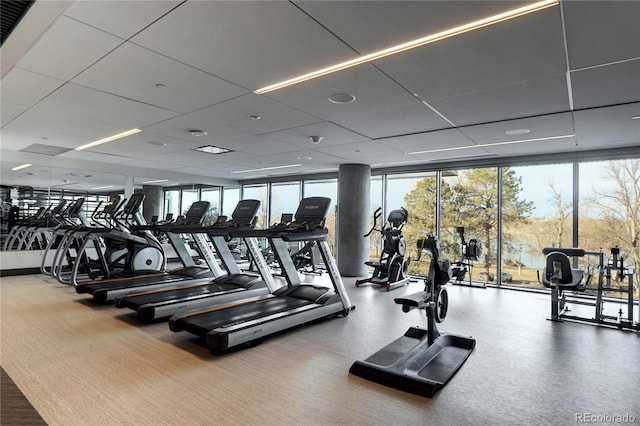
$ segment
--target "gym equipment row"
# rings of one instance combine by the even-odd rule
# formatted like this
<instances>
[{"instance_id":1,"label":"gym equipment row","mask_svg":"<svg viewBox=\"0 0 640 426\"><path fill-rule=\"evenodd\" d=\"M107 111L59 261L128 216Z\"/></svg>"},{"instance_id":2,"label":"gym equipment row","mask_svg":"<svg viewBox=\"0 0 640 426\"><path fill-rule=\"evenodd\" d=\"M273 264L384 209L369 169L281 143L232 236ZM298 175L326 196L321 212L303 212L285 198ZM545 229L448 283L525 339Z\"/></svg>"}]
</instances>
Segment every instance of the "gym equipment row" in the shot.
<instances>
[{"instance_id":1,"label":"gym equipment row","mask_svg":"<svg viewBox=\"0 0 640 426\"><path fill-rule=\"evenodd\" d=\"M325 223L331 200L324 197L303 198L294 215L283 215L284 220L266 229L254 229L260 204L259 200L241 200L229 219L221 215L212 226L202 226L202 219L209 206L207 202L195 202L182 219L168 223L145 224L139 213L143 195L136 195L126 202L119 197L112 198L99 213L93 215L95 222L90 226L59 228L54 242L49 245L48 263L43 261L42 270L75 287L77 293L93 295L94 302L103 303L113 302L116 307L135 310L142 322L169 319L169 329L175 332L185 331L199 336L212 352L226 351L233 348L254 346L270 335L322 319L347 316L355 307L350 301L327 242L328 232ZM422 252L431 254L429 274L425 279L425 290L418 294L396 299L405 312L414 308L426 310L427 330L412 326L402 338L381 351L398 355L393 367L382 373L386 365L375 366L375 378L368 372L384 355L375 354L352 368L352 373L411 392L430 397L460 368L475 346L473 338L440 333L435 324L444 321L448 307L448 298L444 286L450 278L450 264L442 258L437 238L431 236L420 242L419 262ZM141 241L142 235L164 235L174 248L188 273L164 270L155 264L156 255L147 256L147 248L158 248L152 241ZM331 282L331 286L302 283L299 271L301 253L308 255L314 249L319 252ZM228 244L232 240L242 240L246 246L253 266L258 272L240 270ZM195 268L180 236L194 237L208 265ZM256 239L266 240L283 279L276 280ZM392 228L398 229L406 219L406 210L403 217L391 215ZM150 270L147 263L130 260L137 255L151 258L154 268ZM391 241L402 236L391 232ZM290 251L291 244L303 248Z\"/></svg>"},{"instance_id":2,"label":"gym equipment row","mask_svg":"<svg viewBox=\"0 0 640 426\"><path fill-rule=\"evenodd\" d=\"M35 214L20 221L13 227L4 242L2 249L6 251L13 250L43 250L48 244L54 231L60 226L75 226L81 224L86 224L86 219L82 212L84 198L80 198L67 205L67 200L63 200L56 206L40 207Z\"/></svg>"},{"instance_id":3,"label":"gym equipment row","mask_svg":"<svg viewBox=\"0 0 640 426\"><path fill-rule=\"evenodd\" d=\"M546 257L542 280L544 286L551 289L551 315L549 319L553 321L571 320L631 330L640 330L640 305L638 309L638 317L634 318L634 270L625 266L618 247L613 247L610 251L611 255L608 259L603 251L589 252L579 248L556 248L551 247L542 249ZM627 293L626 310L621 309L624 303L622 299L618 300L619 307L617 315L610 315L605 313L605 295L609 292L616 292ZM573 267L570 258L578 259L587 256L594 256L597 260L597 265L590 268L586 271ZM594 315L590 318L572 315L570 304L592 306L595 310ZM612 285L614 279L621 282L627 278L627 287L616 287ZM596 292L594 300L580 296L589 290ZM596 284L595 288L591 285L595 277ZM616 303L610 299L609 304Z\"/></svg>"}]
</instances>

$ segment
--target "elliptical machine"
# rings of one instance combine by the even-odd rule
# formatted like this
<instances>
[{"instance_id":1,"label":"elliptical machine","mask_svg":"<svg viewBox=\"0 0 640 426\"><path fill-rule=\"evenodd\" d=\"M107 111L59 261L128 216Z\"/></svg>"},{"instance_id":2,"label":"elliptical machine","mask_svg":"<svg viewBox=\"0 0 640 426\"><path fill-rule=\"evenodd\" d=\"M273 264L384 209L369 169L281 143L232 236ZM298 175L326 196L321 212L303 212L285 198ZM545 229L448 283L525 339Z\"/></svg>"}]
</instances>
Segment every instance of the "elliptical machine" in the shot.
<instances>
[{"instance_id":1,"label":"elliptical machine","mask_svg":"<svg viewBox=\"0 0 640 426\"><path fill-rule=\"evenodd\" d=\"M407 244L401 230L408 220L408 211L404 208L393 210L389 213L387 220L387 225L381 229L376 228L378 220L382 214L379 207L374 213L374 222L372 227L364 237L370 236L374 230L381 233L383 241L383 249L379 261L375 262L365 262L366 265L374 268L371 278L356 280L355 285L360 286L361 284L370 283L376 285L385 286L387 291L394 289L407 284L410 280L408 273L410 258L405 258Z\"/></svg>"},{"instance_id":2,"label":"elliptical machine","mask_svg":"<svg viewBox=\"0 0 640 426\"><path fill-rule=\"evenodd\" d=\"M474 285L472 280L474 261L482 260L484 252L482 243L478 239L473 238L466 242L464 234L464 227L456 227L456 230L459 235L461 242L461 255L460 260L452 264L452 268L451 270L453 279L452 283L458 285L466 285L473 287L486 288L485 284ZM468 283L464 283L465 276L468 271L469 273L469 279Z\"/></svg>"}]
</instances>

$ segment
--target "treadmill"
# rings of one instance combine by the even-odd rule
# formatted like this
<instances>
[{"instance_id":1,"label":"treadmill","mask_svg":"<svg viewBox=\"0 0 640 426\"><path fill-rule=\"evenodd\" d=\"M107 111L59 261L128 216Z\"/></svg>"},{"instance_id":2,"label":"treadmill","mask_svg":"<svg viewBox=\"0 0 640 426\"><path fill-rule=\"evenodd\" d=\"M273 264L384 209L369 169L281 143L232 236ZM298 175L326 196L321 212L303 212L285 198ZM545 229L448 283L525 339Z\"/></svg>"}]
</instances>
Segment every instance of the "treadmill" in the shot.
<instances>
[{"instance_id":1,"label":"treadmill","mask_svg":"<svg viewBox=\"0 0 640 426\"><path fill-rule=\"evenodd\" d=\"M281 267L287 285L263 297L174 316L169 321L170 329L175 332L184 330L204 338L207 345L212 351L224 351L239 345L252 346L266 336L316 320L348 315L350 310L354 309L349 299L327 242L328 230L323 226L331 201L328 197L310 197L302 200L295 214L295 221L264 230L247 231L246 235L267 238ZM288 242L308 242L315 241L327 268L333 288L301 283L300 277L291 258L288 248Z\"/></svg>"},{"instance_id":2,"label":"treadmill","mask_svg":"<svg viewBox=\"0 0 640 426\"><path fill-rule=\"evenodd\" d=\"M87 282L76 287L77 293L89 293L93 295L95 301L102 303L110 302L118 297L147 290L174 287L179 284L197 284L207 282L223 273L210 250L205 238L200 234L191 231L202 228L201 224L210 205L209 201L199 201L193 203L180 223L176 223L149 225L140 225L132 227L134 231L155 231L165 233L169 241L183 264L183 268L153 273L145 273L137 275L103 279ZM197 266L194 261L181 238L180 234L191 234L207 266ZM179 227L180 232L174 231Z\"/></svg>"},{"instance_id":3,"label":"treadmill","mask_svg":"<svg viewBox=\"0 0 640 426\"><path fill-rule=\"evenodd\" d=\"M115 299L115 306L120 308L125 307L135 310L143 321L151 321L188 311L248 298L264 296L278 288L268 266L261 255L261 251L255 238L245 237L244 240L258 270L259 274L242 272L239 268L227 244L228 239L236 237L236 233L252 229L260 206L260 200L241 200L237 205L229 221L223 216L219 217L218 222L210 227L203 227L196 231L207 235L227 273L203 284L136 293Z\"/></svg>"}]
</instances>

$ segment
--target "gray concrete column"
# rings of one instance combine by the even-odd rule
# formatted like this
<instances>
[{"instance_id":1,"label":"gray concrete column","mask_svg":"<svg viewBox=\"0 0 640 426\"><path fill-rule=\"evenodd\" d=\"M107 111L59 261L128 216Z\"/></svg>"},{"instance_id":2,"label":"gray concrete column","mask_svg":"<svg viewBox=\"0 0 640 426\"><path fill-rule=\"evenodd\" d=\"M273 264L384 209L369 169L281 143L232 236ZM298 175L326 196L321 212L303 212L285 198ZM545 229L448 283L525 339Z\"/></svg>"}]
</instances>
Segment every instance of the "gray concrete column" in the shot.
<instances>
[{"instance_id":1,"label":"gray concrete column","mask_svg":"<svg viewBox=\"0 0 640 426\"><path fill-rule=\"evenodd\" d=\"M369 257L369 239L362 236L368 232L369 224L371 169L369 165L357 164L344 164L339 166L338 181L337 243L337 264L341 275L349 277L367 276L370 272L364 263Z\"/></svg>"},{"instance_id":2,"label":"gray concrete column","mask_svg":"<svg viewBox=\"0 0 640 426\"><path fill-rule=\"evenodd\" d=\"M142 191L145 196L143 203L143 215L146 221L150 222L152 217L156 215L160 216L162 210L163 198L163 188L159 186L147 185L143 185ZM160 221L163 218L159 217Z\"/></svg>"}]
</instances>

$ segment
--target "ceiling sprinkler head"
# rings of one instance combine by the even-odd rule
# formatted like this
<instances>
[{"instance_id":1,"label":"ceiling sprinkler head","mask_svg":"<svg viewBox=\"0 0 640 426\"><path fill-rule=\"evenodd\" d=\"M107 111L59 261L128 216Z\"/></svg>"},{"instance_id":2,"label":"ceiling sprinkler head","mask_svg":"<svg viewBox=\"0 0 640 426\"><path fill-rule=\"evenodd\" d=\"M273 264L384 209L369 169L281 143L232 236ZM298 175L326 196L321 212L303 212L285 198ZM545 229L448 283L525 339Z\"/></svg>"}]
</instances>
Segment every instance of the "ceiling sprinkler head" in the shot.
<instances>
[{"instance_id":1,"label":"ceiling sprinkler head","mask_svg":"<svg viewBox=\"0 0 640 426\"><path fill-rule=\"evenodd\" d=\"M322 136L311 136L310 138L314 144L319 144L323 138Z\"/></svg>"}]
</instances>

